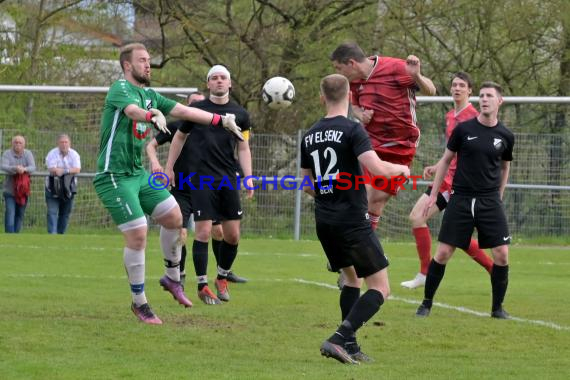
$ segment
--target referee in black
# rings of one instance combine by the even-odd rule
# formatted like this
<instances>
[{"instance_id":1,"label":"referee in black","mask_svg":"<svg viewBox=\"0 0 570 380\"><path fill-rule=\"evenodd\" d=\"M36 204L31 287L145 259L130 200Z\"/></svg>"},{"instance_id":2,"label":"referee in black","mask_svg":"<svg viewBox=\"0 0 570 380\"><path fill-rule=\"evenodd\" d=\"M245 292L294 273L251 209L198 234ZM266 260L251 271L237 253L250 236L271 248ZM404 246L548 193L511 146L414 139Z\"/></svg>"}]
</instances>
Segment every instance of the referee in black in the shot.
<instances>
[{"instance_id":1,"label":"referee in black","mask_svg":"<svg viewBox=\"0 0 570 380\"><path fill-rule=\"evenodd\" d=\"M439 189L453 157L457 154L457 169L453 182L452 195L442 221L437 251L429 266L424 292L424 300L417 310L416 316L427 317L430 313L435 293L444 275L446 265L457 247L467 249L475 227L477 229L480 248L491 248L494 263L491 274L492 294L492 318L509 319L509 315L502 307L508 284L508 245L511 241L502 199L505 187L507 183L515 139L513 133L498 120L498 112L503 100L501 86L493 82L483 82L479 93L480 115L476 118L459 124L453 132L448 142L446 151L438 164L433 186ZM433 191L423 214L435 205L437 193Z\"/></svg>"},{"instance_id":2,"label":"referee in black","mask_svg":"<svg viewBox=\"0 0 570 380\"><path fill-rule=\"evenodd\" d=\"M302 176L310 179L315 188L304 187L305 191L315 197L315 214L317 234L333 271L342 270L346 281L340 295L342 323L336 332L321 345L321 354L344 363L357 364L362 361L370 361L369 357L361 352L356 340L356 331L376 314L390 292L387 270L388 261L376 236L371 228L367 213L368 207L365 186L361 183L357 189L354 176L362 175L361 164L367 167L374 175L393 176L400 175L409 176L409 167L381 161L372 149L367 132L360 124L347 118L349 99L349 82L343 75L335 74L324 77L319 88L327 110L326 116L316 123L303 137L301 151ZM350 188L342 190L336 187L337 181L328 179L334 177L343 172L343 178L350 174L352 183ZM360 297L361 281L364 277L368 290ZM348 187L343 180L343 187Z\"/></svg>"}]
</instances>

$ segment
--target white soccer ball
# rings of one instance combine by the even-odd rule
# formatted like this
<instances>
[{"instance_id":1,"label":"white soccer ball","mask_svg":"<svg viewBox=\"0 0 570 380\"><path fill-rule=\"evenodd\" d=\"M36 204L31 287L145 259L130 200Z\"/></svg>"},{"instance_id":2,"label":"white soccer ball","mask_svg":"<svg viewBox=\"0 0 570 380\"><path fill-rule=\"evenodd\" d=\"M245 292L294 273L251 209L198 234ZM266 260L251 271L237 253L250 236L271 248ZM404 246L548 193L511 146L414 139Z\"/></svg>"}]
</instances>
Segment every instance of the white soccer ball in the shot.
<instances>
[{"instance_id":1,"label":"white soccer ball","mask_svg":"<svg viewBox=\"0 0 570 380\"><path fill-rule=\"evenodd\" d=\"M287 79L283 77L273 77L266 82L263 87L262 94L263 101L272 109L278 110L290 106L295 95L295 89L292 83Z\"/></svg>"}]
</instances>

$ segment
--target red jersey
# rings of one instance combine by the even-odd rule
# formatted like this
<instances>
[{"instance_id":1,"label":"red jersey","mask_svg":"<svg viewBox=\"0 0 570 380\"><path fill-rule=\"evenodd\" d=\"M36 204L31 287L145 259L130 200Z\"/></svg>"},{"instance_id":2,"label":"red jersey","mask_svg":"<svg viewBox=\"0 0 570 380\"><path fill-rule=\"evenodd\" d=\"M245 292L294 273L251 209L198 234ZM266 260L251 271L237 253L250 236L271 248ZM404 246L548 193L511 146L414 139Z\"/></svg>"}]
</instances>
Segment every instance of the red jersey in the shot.
<instances>
[{"instance_id":1,"label":"red jersey","mask_svg":"<svg viewBox=\"0 0 570 380\"><path fill-rule=\"evenodd\" d=\"M477 117L479 113L475 107L469 102L468 105L456 114L454 109L450 110L446 115L446 129L445 134L447 143L453 131L458 124ZM450 164L448 171L440 188L439 192L450 191L452 187L453 180L456 170L457 164L457 160L455 156Z\"/></svg>"},{"instance_id":2,"label":"red jersey","mask_svg":"<svg viewBox=\"0 0 570 380\"><path fill-rule=\"evenodd\" d=\"M370 58L375 62L370 76L364 80L360 79L351 82L352 100L353 105L374 111L372 119L365 127L370 137L372 146L375 150L379 148L400 145L411 147L416 147L419 141L420 133L416 120L416 102L415 93L418 88L414 80L406 71L406 63L403 59L375 56Z\"/></svg>"}]
</instances>

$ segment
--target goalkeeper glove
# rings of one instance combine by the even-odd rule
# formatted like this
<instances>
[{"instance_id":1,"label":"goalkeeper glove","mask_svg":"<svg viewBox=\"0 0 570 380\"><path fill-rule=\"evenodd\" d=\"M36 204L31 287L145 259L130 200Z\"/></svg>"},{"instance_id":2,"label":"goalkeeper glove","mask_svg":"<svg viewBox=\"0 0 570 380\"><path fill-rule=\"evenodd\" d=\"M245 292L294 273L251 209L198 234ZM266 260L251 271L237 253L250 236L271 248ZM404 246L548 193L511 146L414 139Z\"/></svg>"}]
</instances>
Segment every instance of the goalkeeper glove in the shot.
<instances>
[{"instance_id":1,"label":"goalkeeper glove","mask_svg":"<svg viewBox=\"0 0 570 380\"><path fill-rule=\"evenodd\" d=\"M160 110L152 108L153 109L150 109L146 116L146 121L151 122L158 131L165 133L171 134L166 125L166 120L164 116Z\"/></svg>"},{"instance_id":2,"label":"goalkeeper glove","mask_svg":"<svg viewBox=\"0 0 570 380\"><path fill-rule=\"evenodd\" d=\"M212 120L212 125L218 125L221 118L222 125L225 129L236 136L240 141L244 141L244 138L241 132L241 128L236 125L235 120L235 115L230 113L222 116L215 113Z\"/></svg>"}]
</instances>

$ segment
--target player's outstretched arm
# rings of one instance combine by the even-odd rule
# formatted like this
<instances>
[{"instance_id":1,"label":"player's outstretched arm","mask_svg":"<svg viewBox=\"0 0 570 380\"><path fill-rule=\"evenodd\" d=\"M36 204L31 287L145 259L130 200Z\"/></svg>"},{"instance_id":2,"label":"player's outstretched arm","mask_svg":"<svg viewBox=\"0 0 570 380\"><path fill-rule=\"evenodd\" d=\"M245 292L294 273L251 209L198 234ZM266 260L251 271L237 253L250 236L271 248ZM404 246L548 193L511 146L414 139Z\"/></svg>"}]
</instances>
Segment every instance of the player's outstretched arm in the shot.
<instances>
[{"instance_id":1,"label":"player's outstretched arm","mask_svg":"<svg viewBox=\"0 0 570 380\"><path fill-rule=\"evenodd\" d=\"M170 113L170 115L176 118L182 119L205 125L221 126L236 136L240 141L244 141L244 139L240 129L235 122L235 115L230 114L224 115L215 114L201 110L197 108L185 106L177 103Z\"/></svg>"},{"instance_id":2,"label":"player's outstretched arm","mask_svg":"<svg viewBox=\"0 0 570 380\"><path fill-rule=\"evenodd\" d=\"M409 169L407 166L395 164L380 160L377 154L374 151L370 150L363 153L358 156L359 162L367 168L373 175L378 176L383 176L388 178L396 176L400 176L409 177L410 173Z\"/></svg>"},{"instance_id":3,"label":"player's outstretched arm","mask_svg":"<svg viewBox=\"0 0 570 380\"><path fill-rule=\"evenodd\" d=\"M176 186L174 172L173 167L178 158L186 140L188 134L177 130L171 142L166 166L165 173L169 178L171 186L174 187Z\"/></svg>"}]
</instances>

